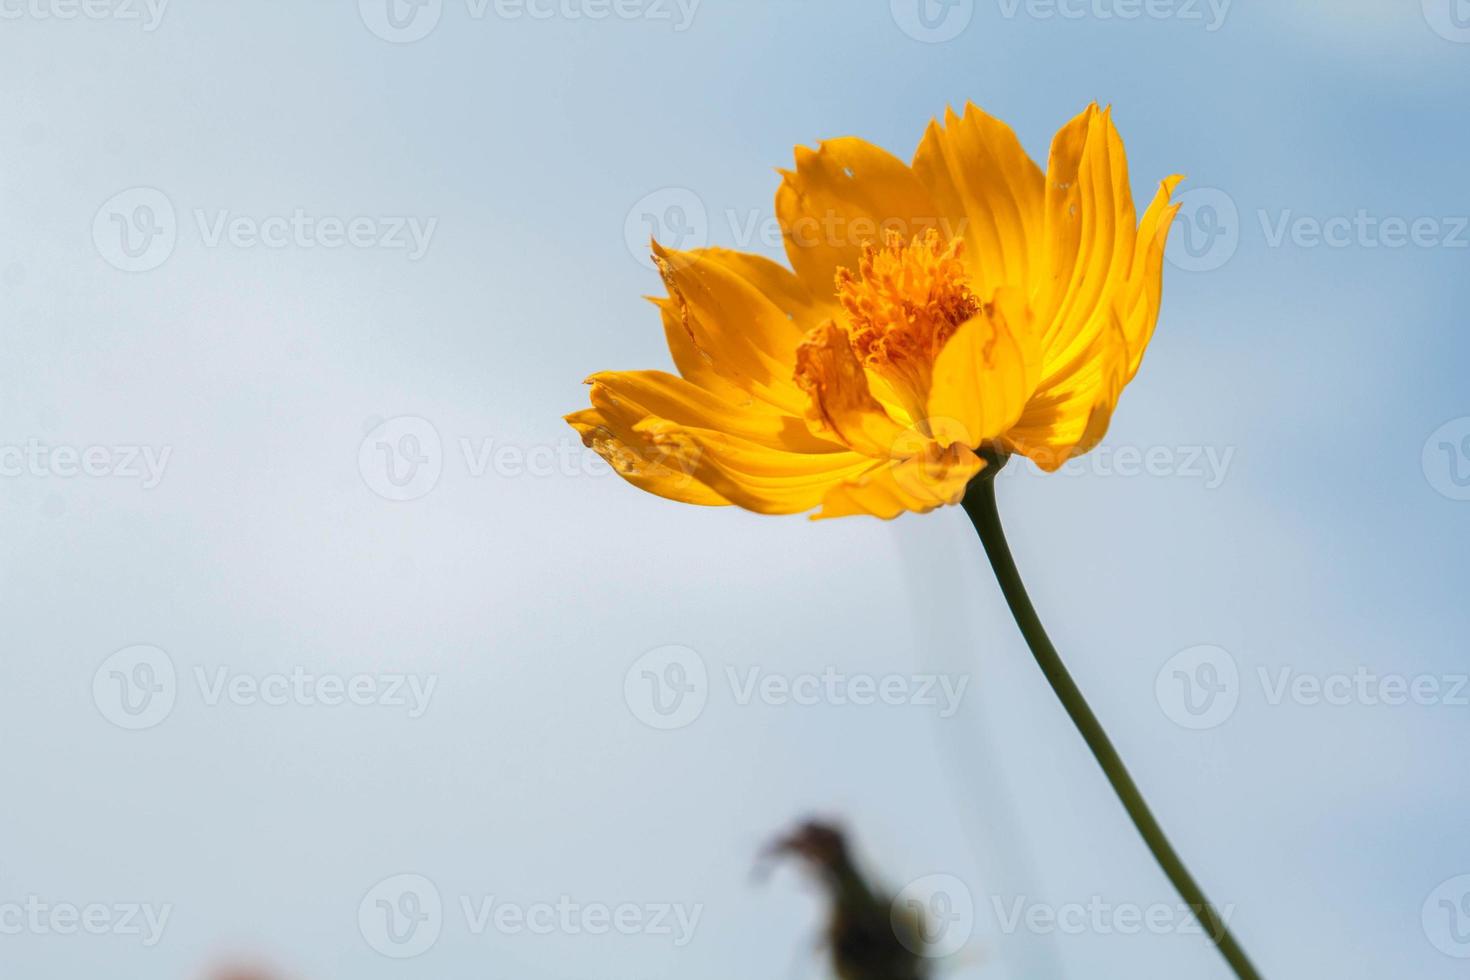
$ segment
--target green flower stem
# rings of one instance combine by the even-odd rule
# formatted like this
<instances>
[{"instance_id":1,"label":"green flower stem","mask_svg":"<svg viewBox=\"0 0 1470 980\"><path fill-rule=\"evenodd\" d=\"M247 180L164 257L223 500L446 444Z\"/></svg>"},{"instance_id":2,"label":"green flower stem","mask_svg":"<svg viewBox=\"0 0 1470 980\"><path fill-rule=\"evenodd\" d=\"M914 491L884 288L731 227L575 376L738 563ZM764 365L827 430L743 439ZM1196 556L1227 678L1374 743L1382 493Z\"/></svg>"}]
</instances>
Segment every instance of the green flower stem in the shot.
<instances>
[{"instance_id":1,"label":"green flower stem","mask_svg":"<svg viewBox=\"0 0 1470 980\"><path fill-rule=\"evenodd\" d=\"M962 503L977 531L1012 614L1037 663L1103 771L1131 819L1163 871L1192 910L1240 980L1260 980L1260 976L1167 839L1095 714L1090 708L1049 639L1028 596L1007 543L996 504L994 473L1004 465L1004 457L988 456L989 466L982 476L971 482Z\"/></svg>"}]
</instances>

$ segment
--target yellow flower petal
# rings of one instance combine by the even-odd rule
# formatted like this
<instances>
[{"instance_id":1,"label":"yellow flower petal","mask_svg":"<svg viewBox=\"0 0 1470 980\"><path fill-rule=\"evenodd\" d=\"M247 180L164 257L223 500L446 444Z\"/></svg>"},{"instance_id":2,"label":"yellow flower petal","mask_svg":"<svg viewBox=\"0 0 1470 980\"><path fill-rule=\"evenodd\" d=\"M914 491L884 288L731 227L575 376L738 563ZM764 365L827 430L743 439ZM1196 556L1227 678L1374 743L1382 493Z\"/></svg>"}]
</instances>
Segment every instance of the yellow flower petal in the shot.
<instances>
[{"instance_id":1,"label":"yellow flower petal","mask_svg":"<svg viewBox=\"0 0 1470 980\"><path fill-rule=\"evenodd\" d=\"M702 482L732 503L755 512L770 514L802 513L818 505L827 491L834 485L874 465L871 458L849 451L820 454L795 453L772 449L724 432L651 421L639 429Z\"/></svg>"},{"instance_id":2,"label":"yellow flower petal","mask_svg":"<svg viewBox=\"0 0 1470 980\"><path fill-rule=\"evenodd\" d=\"M784 234L787 255L793 269L813 295L830 297L837 268L857 269L863 244L882 240L885 230L897 231L906 241L940 222L936 206L909 166L891 154L862 140L850 137L824 141L815 151L801 146L795 150L796 170L782 172L784 179L776 198L776 213Z\"/></svg>"},{"instance_id":3,"label":"yellow flower petal","mask_svg":"<svg viewBox=\"0 0 1470 980\"><path fill-rule=\"evenodd\" d=\"M805 408L805 396L790 378L796 349L803 332L782 309L741 273L747 267L729 262L729 255L705 250L682 252L666 249L654 243L654 252L684 327L695 348L721 377L775 406L799 417Z\"/></svg>"},{"instance_id":4,"label":"yellow flower petal","mask_svg":"<svg viewBox=\"0 0 1470 980\"><path fill-rule=\"evenodd\" d=\"M605 418L597 409L587 409L565 416L566 420L581 436L585 445L597 452L619 475L638 488L675 501L708 506L727 505L727 500L680 468L670 466L667 452L635 433L631 426Z\"/></svg>"},{"instance_id":5,"label":"yellow flower petal","mask_svg":"<svg viewBox=\"0 0 1470 980\"><path fill-rule=\"evenodd\" d=\"M1112 295L1124 279L1132 262L1137 230L1121 141L1107 113L1093 105L1062 129L1054 140L1047 175L1045 219L1044 283L1033 299L1039 323L1043 324L1044 355L1043 384L1053 379L1060 368L1074 366L1078 352L1084 352L1105 332Z\"/></svg>"},{"instance_id":6,"label":"yellow flower petal","mask_svg":"<svg viewBox=\"0 0 1470 980\"><path fill-rule=\"evenodd\" d=\"M796 274L778 263L759 255L712 247L699 251L744 278L782 311L801 333L838 314L837 307L834 301L832 283L828 282L819 293L814 294Z\"/></svg>"},{"instance_id":7,"label":"yellow flower petal","mask_svg":"<svg viewBox=\"0 0 1470 980\"><path fill-rule=\"evenodd\" d=\"M1183 178L1178 175L1165 179L1139 225L1137 246L1129 279L1122 291L1120 303L1124 331L1129 350L1129 365L1125 381L1130 381L1136 375L1157 321L1161 300L1164 253L1168 232L1180 205L1169 203L1172 193Z\"/></svg>"},{"instance_id":8,"label":"yellow flower petal","mask_svg":"<svg viewBox=\"0 0 1470 980\"><path fill-rule=\"evenodd\" d=\"M948 109L943 126L932 120L914 157L913 168L942 214L952 216L967 245L967 263L974 278L977 294L988 295L1001 285L1030 286L1039 264L1046 182L1039 168L1028 156L1009 126L967 103L963 118Z\"/></svg>"},{"instance_id":9,"label":"yellow flower petal","mask_svg":"<svg viewBox=\"0 0 1470 980\"><path fill-rule=\"evenodd\" d=\"M822 519L862 514L891 519L906 511L927 512L938 507L959 502L969 481L984 467L985 462L968 449L957 444L942 451L932 444L928 452L906 459L879 463L831 488L822 499L822 509L813 519Z\"/></svg>"},{"instance_id":10,"label":"yellow flower petal","mask_svg":"<svg viewBox=\"0 0 1470 980\"><path fill-rule=\"evenodd\" d=\"M698 347L686 323L690 318L675 300L665 297L649 297L660 310L667 345L680 376L717 397L734 404L743 404L752 398L751 393L728 379L719 371L709 355Z\"/></svg>"},{"instance_id":11,"label":"yellow flower petal","mask_svg":"<svg viewBox=\"0 0 1470 980\"><path fill-rule=\"evenodd\" d=\"M648 417L661 418L675 423L726 432L768 447L803 453L843 452L846 447L817 437L808 428L803 419L782 413L746 394L737 402L722 399L686 380L663 371L600 372L587 380L593 387L591 401L600 408L615 404L638 421Z\"/></svg>"},{"instance_id":12,"label":"yellow flower petal","mask_svg":"<svg viewBox=\"0 0 1470 980\"><path fill-rule=\"evenodd\" d=\"M1033 395L1015 426L1010 429L1004 440L1008 447L1029 457L1046 471L1053 472L1068 460L1093 448L1104 435L1125 383L1128 352L1121 324L1115 314L1105 319L1106 327L1086 357L1047 388Z\"/></svg>"},{"instance_id":13,"label":"yellow flower petal","mask_svg":"<svg viewBox=\"0 0 1470 980\"><path fill-rule=\"evenodd\" d=\"M1003 287L981 314L967 321L943 347L934 365L928 408L934 437L944 446L956 440L974 448L1004 435L1020 418L1035 389L1040 369L1039 343L1023 290Z\"/></svg>"},{"instance_id":14,"label":"yellow flower petal","mask_svg":"<svg viewBox=\"0 0 1470 980\"><path fill-rule=\"evenodd\" d=\"M1091 106L1065 126L1054 138L1047 171L1041 279L1031 301L1042 336L1042 368L1037 390L1010 441L1052 471L1072 456L1088 451L1102 437L1129 372L1132 353L1123 313L1137 250L1138 234L1123 145L1107 111ZM1145 338L1140 317L1137 323L1140 359ZM1146 276L1138 281L1146 296Z\"/></svg>"}]
</instances>

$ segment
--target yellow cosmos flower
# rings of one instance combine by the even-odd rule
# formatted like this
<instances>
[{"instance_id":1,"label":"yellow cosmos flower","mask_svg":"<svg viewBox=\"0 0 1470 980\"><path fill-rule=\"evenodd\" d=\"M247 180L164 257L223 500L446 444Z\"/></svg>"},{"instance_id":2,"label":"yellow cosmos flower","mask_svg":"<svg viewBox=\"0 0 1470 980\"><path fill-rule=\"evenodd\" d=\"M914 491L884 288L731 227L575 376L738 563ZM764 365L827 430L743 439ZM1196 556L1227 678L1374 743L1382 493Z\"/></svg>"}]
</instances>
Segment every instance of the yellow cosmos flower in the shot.
<instances>
[{"instance_id":1,"label":"yellow cosmos flower","mask_svg":"<svg viewBox=\"0 0 1470 980\"><path fill-rule=\"evenodd\" d=\"M817 517L869 514L885 518L959 502L986 460L1021 452L1049 471L1098 444L1124 387L1136 374L1159 313L1164 242L1177 206L1169 202L1180 177L1165 179L1140 222L1135 214L1123 145L1108 112L1092 104L1055 135L1045 175L1006 125L972 106L931 122L910 165L858 138L843 138L796 150L796 170L785 172L775 202L791 270L759 256L712 248L683 252L652 246L669 295L657 300L678 376L660 371L607 372L590 377L592 407L566 417L587 443L635 486L675 500L779 514L821 509Z\"/></svg>"}]
</instances>

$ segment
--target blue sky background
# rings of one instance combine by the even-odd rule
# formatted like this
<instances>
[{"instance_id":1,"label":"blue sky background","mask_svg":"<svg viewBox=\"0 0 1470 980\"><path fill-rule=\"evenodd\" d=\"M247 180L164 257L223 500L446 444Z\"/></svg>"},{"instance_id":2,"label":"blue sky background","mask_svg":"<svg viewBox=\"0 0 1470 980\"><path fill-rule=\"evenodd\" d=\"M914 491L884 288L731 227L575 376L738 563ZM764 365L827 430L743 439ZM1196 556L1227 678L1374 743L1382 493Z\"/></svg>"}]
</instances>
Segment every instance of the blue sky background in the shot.
<instances>
[{"instance_id":1,"label":"blue sky background","mask_svg":"<svg viewBox=\"0 0 1470 980\"><path fill-rule=\"evenodd\" d=\"M414 43L383 29L381 2L168 3L160 16L110 0L71 20L65 0L0 6L0 447L107 447L110 477L20 467L0 476L0 786L0 927L17 902L170 906L161 942L22 927L0 933L0 974L18 977L196 976L221 954L257 953L295 977L778 978L819 975L819 903L791 869L753 877L755 852L805 813L840 815L891 886L945 874L974 905L945 977L1226 977L1200 936L1006 928L998 909L1175 902L1016 636L963 514L815 523L677 506L640 494L585 459L558 416L583 404L589 372L668 365L656 314L640 297L659 285L626 241L644 209L708 242L779 254L743 230L761 225L793 145L854 133L908 157L930 116L970 99L1010 122L1034 157L1088 100L1113 104L1139 198L1170 172L1189 175L1157 337L1100 453L1067 476L1008 470L999 487L1014 550L1055 639L1186 858L1268 977L1460 977L1470 946L1465 778L1470 705L1447 695L1467 669L1468 449L1470 100L1470 11L1432 0L1155 5L1129 20L1127 0L1046 5L979 0L949 8L942 41L915 39L905 0L702 1L686 26L644 1L630 18L476 16L465 0L422 8ZM699 906L693 938L471 930L459 905L496 901ZM945 676L968 685L953 717L925 705L739 703L725 673ZM395 705L211 703L196 678L229 675L434 676L436 687L420 718ZM220 213L254 222L300 210L314 218L369 218L376 243L396 216L436 221L426 249L209 243ZM374 951L372 890L401 873L423 876L443 901L438 938L415 960ZM674 731L645 725L636 664L669 644L690 649L708 671L703 713ZM137 644L166 652L178 688L173 709L140 731L119 727L109 658ZM1281 670L1290 676L1430 678L1444 695L1431 704L1271 702ZM437 484L411 501L387 501L372 434L424 433L402 417L425 419L439 438ZM1173 682L1204 656L1235 667L1234 710L1194 729ZM1357 216L1424 223L1421 243L1392 248L1382 225L1329 247L1300 222ZM139 218L140 186L172 237L129 273L112 217ZM563 455L537 475L503 462L476 476L461 443ZM156 486L118 471L127 446L170 453ZM1130 476L1107 464L1120 449L1163 450L1163 467ZM1214 480L1188 462L1196 450L1230 460Z\"/></svg>"}]
</instances>

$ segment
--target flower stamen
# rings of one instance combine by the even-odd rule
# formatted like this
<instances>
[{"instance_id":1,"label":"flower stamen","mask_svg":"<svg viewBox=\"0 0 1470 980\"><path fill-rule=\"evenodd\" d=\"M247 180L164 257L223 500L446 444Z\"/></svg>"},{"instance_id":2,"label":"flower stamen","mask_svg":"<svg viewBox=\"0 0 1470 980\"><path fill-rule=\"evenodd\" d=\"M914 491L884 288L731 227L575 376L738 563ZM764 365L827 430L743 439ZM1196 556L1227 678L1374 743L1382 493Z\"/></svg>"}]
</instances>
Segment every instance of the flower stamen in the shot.
<instances>
[{"instance_id":1,"label":"flower stamen","mask_svg":"<svg viewBox=\"0 0 1470 980\"><path fill-rule=\"evenodd\" d=\"M945 244L935 228L907 243L897 232L888 232L882 245L864 244L857 272L843 267L836 274L837 299L845 311L850 342L857 357L921 407L928 392L934 359L959 326L981 311L982 305L969 288L962 258L965 243L960 238Z\"/></svg>"}]
</instances>

